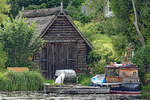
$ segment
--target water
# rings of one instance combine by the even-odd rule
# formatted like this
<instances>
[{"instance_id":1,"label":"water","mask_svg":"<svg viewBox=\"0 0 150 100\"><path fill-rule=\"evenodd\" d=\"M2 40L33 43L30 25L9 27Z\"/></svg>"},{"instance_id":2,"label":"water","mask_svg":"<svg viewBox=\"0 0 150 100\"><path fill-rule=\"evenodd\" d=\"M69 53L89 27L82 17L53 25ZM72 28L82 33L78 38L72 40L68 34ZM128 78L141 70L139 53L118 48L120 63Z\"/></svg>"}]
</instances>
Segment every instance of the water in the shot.
<instances>
[{"instance_id":1,"label":"water","mask_svg":"<svg viewBox=\"0 0 150 100\"><path fill-rule=\"evenodd\" d=\"M78 95L62 94L45 94L41 92L0 92L0 100L142 100L140 95L129 95L113 94L88 94L90 95L86 94Z\"/></svg>"}]
</instances>

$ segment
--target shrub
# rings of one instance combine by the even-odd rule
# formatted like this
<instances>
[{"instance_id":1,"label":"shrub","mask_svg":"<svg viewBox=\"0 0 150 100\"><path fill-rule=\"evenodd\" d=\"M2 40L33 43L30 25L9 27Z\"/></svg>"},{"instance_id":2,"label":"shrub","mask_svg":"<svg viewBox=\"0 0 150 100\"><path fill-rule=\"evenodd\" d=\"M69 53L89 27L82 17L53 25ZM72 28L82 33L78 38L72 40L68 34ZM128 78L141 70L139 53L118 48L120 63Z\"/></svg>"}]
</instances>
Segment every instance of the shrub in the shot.
<instances>
[{"instance_id":1,"label":"shrub","mask_svg":"<svg viewBox=\"0 0 150 100\"><path fill-rule=\"evenodd\" d=\"M80 75L78 79L79 79L79 84L83 85L88 86L91 84L91 80L92 76L85 74L81 75Z\"/></svg>"},{"instance_id":2,"label":"shrub","mask_svg":"<svg viewBox=\"0 0 150 100\"><path fill-rule=\"evenodd\" d=\"M0 43L0 70L3 70L5 67L5 63L7 62L8 58L7 54L4 50L4 45L3 47L2 43Z\"/></svg>"},{"instance_id":3,"label":"shrub","mask_svg":"<svg viewBox=\"0 0 150 100\"><path fill-rule=\"evenodd\" d=\"M107 48L104 47L104 46L100 46L102 47L98 49L93 49L93 51L89 53L88 60L90 64L88 65L92 67L93 67L94 71L93 69L94 74L101 74L105 72L105 66L108 65L112 60L113 62L113 56L111 55L113 55L112 51Z\"/></svg>"},{"instance_id":4,"label":"shrub","mask_svg":"<svg viewBox=\"0 0 150 100\"><path fill-rule=\"evenodd\" d=\"M150 84L149 84L145 86L144 85L142 91L142 95L145 99L146 100L150 100Z\"/></svg>"},{"instance_id":5,"label":"shrub","mask_svg":"<svg viewBox=\"0 0 150 100\"><path fill-rule=\"evenodd\" d=\"M7 72L3 75L3 76L0 81L0 90L7 91L37 91L42 89L43 88L43 84L44 80L40 73L32 71L28 72L17 72L9 71Z\"/></svg>"},{"instance_id":6,"label":"shrub","mask_svg":"<svg viewBox=\"0 0 150 100\"><path fill-rule=\"evenodd\" d=\"M0 79L3 78L3 74L4 73L0 72Z\"/></svg>"},{"instance_id":7,"label":"shrub","mask_svg":"<svg viewBox=\"0 0 150 100\"><path fill-rule=\"evenodd\" d=\"M148 74L150 70L149 66L150 64L150 45L146 45L146 46L139 49L137 51L135 54L134 58L132 59L133 63L137 64L139 67L139 75L141 79L141 80L145 85L145 80L144 75L145 77L147 73Z\"/></svg>"}]
</instances>

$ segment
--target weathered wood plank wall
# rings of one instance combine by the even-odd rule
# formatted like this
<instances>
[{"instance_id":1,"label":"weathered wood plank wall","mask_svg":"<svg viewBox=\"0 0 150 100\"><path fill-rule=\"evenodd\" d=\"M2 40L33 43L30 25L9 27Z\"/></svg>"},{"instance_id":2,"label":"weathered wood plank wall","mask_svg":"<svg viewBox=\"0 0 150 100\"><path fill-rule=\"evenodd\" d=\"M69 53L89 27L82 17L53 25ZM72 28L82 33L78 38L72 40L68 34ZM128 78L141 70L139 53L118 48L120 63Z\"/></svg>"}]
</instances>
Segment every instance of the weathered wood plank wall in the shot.
<instances>
[{"instance_id":1,"label":"weathered wood plank wall","mask_svg":"<svg viewBox=\"0 0 150 100\"><path fill-rule=\"evenodd\" d=\"M82 70L86 68L86 62L87 52L88 50L87 45L83 39L79 34L78 32L64 15L58 15L55 21L54 22L44 35L43 37L46 41L47 39L47 43L40 53L40 58L38 59L37 60L40 65L41 70L45 77L49 78L53 78L56 70L59 69L73 69L77 71L78 70Z\"/></svg>"}]
</instances>

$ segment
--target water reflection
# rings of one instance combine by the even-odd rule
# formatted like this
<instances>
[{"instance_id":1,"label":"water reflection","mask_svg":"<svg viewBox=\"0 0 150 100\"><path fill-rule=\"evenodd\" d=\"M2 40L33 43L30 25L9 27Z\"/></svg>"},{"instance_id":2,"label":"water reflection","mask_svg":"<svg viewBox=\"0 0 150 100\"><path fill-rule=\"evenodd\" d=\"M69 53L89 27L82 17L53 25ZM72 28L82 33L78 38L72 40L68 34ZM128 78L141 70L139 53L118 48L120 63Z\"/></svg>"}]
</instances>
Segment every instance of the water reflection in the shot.
<instances>
[{"instance_id":1,"label":"water reflection","mask_svg":"<svg viewBox=\"0 0 150 100\"><path fill-rule=\"evenodd\" d=\"M0 100L142 100L140 95L127 95L123 94L125 95L117 94L89 94L77 95L61 94L45 94L41 92L36 93L38 92L0 92Z\"/></svg>"}]
</instances>

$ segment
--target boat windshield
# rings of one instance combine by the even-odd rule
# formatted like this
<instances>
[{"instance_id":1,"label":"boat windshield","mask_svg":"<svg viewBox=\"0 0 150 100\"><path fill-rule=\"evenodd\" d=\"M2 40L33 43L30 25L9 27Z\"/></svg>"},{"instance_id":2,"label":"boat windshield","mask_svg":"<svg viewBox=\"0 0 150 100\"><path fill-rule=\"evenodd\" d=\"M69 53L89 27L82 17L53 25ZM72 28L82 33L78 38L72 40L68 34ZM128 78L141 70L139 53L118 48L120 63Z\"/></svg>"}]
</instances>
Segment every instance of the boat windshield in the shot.
<instances>
[{"instance_id":1,"label":"boat windshield","mask_svg":"<svg viewBox=\"0 0 150 100\"><path fill-rule=\"evenodd\" d=\"M117 68L108 68L106 72L106 76L110 77L111 76L119 76L119 69Z\"/></svg>"}]
</instances>

